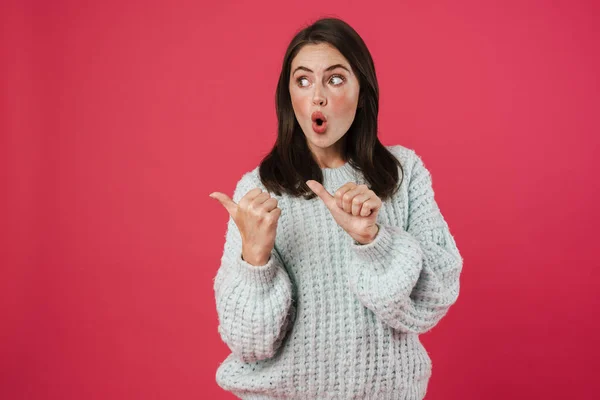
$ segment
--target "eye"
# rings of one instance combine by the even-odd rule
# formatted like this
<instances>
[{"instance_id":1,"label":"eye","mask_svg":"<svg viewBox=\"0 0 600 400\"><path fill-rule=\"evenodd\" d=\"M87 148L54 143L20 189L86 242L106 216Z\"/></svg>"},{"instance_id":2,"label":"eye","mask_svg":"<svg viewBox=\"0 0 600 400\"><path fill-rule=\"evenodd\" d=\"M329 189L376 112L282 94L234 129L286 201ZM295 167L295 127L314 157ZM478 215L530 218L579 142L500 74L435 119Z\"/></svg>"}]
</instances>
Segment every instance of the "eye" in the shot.
<instances>
[{"instance_id":1,"label":"eye","mask_svg":"<svg viewBox=\"0 0 600 400\"><path fill-rule=\"evenodd\" d=\"M334 86L339 86L344 83L346 79L341 75L332 75L331 79L330 77L330 82L332 82ZM303 76L296 79L296 82L299 87L307 87L308 85L308 78L305 76ZM307 83L307 84L303 84L302 81L306 81Z\"/></svg>"},{"instance_id":2,"label":"eye","mask_svg":"<svg viewBox=\"0 0 600 400\"><path fill-rule=\"evenodd\" d=\"M303 77L298 78L296 81L298 85L298 86L303 87L307 86L301 83L304 79L304 81L308 81L308 79L307 78L303 76Z\"/></svg>"},{"instance_id":3,"label":"eye","mask_svg":"<svg viewBox=\"0 0 600 400\"><path fill-rule=\"evenodd\" d=\"M335 84L334 82L334 86L338 86L342 84L345 80L345 78L343 76L339 75L333 75L331 78L332 82L334 79L338 79L339 81L339 83Z\"/></svg>"}]
</instances>

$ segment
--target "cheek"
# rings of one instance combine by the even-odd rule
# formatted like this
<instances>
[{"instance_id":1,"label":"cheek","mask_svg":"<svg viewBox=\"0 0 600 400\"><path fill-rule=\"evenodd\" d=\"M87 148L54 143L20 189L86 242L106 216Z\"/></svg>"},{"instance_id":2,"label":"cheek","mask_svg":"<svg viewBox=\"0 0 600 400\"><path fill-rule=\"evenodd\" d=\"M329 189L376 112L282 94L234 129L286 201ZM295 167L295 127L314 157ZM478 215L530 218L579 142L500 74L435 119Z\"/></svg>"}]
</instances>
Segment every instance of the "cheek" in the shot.
<instances>
[{"instance_id":1,"label":"cheek","mask_svg":"<svg viewBox=\"0 0 600 400\"><path fill-rule=\"evenodd\" d=\"M337 114L345 114L354 113L356 109L358 101L358 97L356 93L348 93L346 92L331 98L331 107L333 111Z\"/></svg>"},{"instance_id":2,"label":"cheek","mask_svg":"<svg viewBox=\"0 0 600 400\"><path fill-rule=\"evenodd\" d=\"M290 90L290 95L292 106L294 110L297 115L304 116L310 109L310 105L307 103L311 100L305 95L299 94L293 90Z\"/></svg>"}]
</instances>

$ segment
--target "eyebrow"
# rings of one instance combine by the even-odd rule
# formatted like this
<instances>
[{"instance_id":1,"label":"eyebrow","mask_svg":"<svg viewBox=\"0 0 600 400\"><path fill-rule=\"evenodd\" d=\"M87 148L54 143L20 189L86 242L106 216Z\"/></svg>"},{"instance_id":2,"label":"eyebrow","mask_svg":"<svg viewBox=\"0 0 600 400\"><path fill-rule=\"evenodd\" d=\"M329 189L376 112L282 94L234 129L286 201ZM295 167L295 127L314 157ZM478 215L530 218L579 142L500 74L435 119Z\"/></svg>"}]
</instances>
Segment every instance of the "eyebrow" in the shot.
<instances>
[{"instance_id":1,"label":"eyebrow","mask_svg":"<svg viewBox=\"0 0 600 400\"><path fill-rule=\"evenodd\" d=\"M348 68L341 64L334 64L325 69L325 73L326 72L330 71L336 68L342 68L349 72L350 72ZM292 76L296 71L301 70L302 70L313 73L313 71L303 66L299 66L293 71Z\"/></svg>"}]
</instances>

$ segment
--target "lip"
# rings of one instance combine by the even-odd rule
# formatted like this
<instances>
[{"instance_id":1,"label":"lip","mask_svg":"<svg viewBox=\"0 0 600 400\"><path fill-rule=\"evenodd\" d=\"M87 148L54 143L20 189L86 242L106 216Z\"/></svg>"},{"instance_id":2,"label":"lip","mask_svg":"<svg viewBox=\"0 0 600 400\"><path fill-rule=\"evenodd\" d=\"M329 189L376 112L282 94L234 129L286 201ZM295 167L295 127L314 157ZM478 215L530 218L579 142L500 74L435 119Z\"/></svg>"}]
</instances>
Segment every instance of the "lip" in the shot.
<instances>
[{"instance_id":1,"label":"lip","mask_svg":"<svg viewBox=\"0 0 600 400\"><path fill-rule=\"evenodd\" d=\"M316 111L312 113L311 118L312 122L316 122L317 119L321 119L323 122L327 122L327 120L325 116L320 111Z\"/></svg>"},{"instance_id":2,"label":"lip","mask_svg":"<svg viewBox=\"0 0 600 400\"><path fill-rule=\"evenodd\" d=\"M314 111L311 116L312 124L312 128L315 133L322 134L326 131L327 125L327 120L323 114L319 111ZM316 124L317 119L321 119L323 121L321 125Z\"/></svg>"},{"instance_id":3,"label":"lip","mask_svg":"<svg viewBox=\"0 0 600 400\"><path fill-rule=\"evenodd\" d=\"M327 122L324 121L321 125L318 125L316 121L312 123L312 128L315 133L321 134L325 133L325 132L327 128Z\"/></svg>"}]
</instances>

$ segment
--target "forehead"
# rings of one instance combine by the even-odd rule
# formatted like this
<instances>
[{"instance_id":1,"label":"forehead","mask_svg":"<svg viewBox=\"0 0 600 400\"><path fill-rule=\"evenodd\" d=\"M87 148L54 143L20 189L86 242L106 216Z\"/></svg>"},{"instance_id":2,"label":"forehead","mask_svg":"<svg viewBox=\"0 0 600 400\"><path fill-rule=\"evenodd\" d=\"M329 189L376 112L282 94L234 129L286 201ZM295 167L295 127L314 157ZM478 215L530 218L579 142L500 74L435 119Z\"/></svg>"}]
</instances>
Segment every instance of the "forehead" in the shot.
<instances>
[{"instance_id":1,"label":"forehead","mask_svg":"<svg viewBox=\"0 0 600 400\"><path fill-rule=\"evenodd\" d=\"M346 58L334 47L326 43L321 43L317 44L309 44L302 47L292 61L291 65L292 71L298 66L303 66L315 71L324 69L333 64L341 64L350 68L350 65Z\"/></svg>"}]
</instances>

